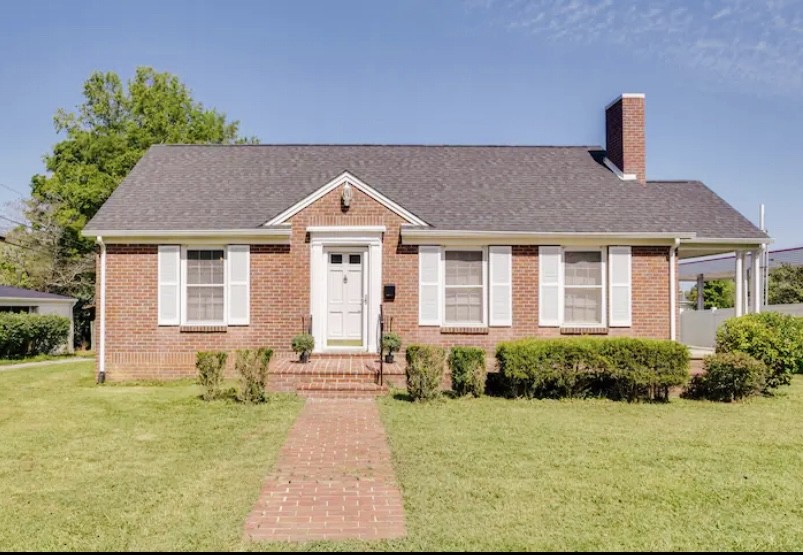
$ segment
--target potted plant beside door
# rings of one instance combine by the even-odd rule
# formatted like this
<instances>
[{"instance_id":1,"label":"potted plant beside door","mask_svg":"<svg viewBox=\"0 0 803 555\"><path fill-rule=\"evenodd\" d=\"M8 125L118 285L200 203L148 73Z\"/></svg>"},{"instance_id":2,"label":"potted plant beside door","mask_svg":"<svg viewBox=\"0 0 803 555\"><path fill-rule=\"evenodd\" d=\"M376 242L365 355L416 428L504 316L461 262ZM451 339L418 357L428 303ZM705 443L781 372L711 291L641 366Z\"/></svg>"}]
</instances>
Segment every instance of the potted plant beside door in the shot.
<instances>
[{"instance_id":1,"label":"potted plant beside door","mask_svg":"<svg viewBox=\"0 0 803 555\"><path fill-rule=\"evenodd\" d=\"M398 334L391 332L384 334L382 338L382 349L385 354L385 363L394 363L394 353L399 351L401 346L401 340Z\"/></svg>"},{"instance_id":2,"label":"potted plant beside door","mask_svg":"<svg viewBox=\"0 0 803 555\"><path fill-rule=\"evenodd\" d=\"M303 333L295 336L292 340L292 348L295 353L299 354L300 362L305 363L309 362L310 354L314 347L314 338L311 334Z\"/></svg>"}]
</instances>

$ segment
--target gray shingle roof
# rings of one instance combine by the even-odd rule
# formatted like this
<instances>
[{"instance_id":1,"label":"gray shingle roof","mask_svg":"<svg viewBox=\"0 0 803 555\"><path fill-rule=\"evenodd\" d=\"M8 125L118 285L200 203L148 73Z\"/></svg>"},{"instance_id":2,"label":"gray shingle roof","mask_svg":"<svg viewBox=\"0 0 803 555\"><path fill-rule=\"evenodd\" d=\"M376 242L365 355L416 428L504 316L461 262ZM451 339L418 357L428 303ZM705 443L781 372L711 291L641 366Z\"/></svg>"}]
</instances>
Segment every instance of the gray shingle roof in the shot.
<instances>
[{"instance_id":1,"label":"gray shingle roof","mask_svg":"<svg viewBox=\"0 0 803 555\"><path fill-rule=\"evenodd\" d=\"M621 181L601 163L604 152L595 147L318 145L153 146L87 226L87 230L144 230L255 229L347 170L436 229L559 232L696 232L699 237L734 238L760 238L765 234L699 181L651 182L646 185Z\"/></svg>"},{"instance_id":2,"label":"gray shingle roof","mask_svg":"<svg viewBox=\"0 0 803 555\"><path fill-rule=\"evenodd\" d=\"M66 301L71 300L75 300L69 297L37 291L7 286L0 285L0 303L1 305L4 298L20 298L36 300L62 300Z\"/></svg>"}]
</instances>

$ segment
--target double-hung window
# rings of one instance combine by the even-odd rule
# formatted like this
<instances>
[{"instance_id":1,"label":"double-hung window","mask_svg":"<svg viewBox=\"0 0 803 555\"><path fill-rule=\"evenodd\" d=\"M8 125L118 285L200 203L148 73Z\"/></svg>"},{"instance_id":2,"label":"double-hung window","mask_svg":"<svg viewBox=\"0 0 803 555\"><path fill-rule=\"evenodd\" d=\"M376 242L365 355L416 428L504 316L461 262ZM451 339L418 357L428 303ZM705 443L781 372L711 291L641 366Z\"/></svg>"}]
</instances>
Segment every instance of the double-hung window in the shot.
<instances>
[{"instance_id":1,"label":"double-hung window","mask_svg":"<svg viewBox=\"0 0 803 555\"><path fill-rule=\"evenodd\" d=\"M564 255L564 324L573 326L578 325L604 325L604 270L603 255L600 249L588 251L565 250Z\"/></svg>"},{"instance_id":2,"label":"double-hung window","mask_svg":"<svg viewBox=\"0 0 803 555\"><path fill-rule=\"evenodd\" d=\"M616 246L596 248L587 248L552 246L540 246L539 251L538 283L539 287L539 325L543 327L584 327L588 328L631 327L631 248L627 246Z\"/></svg>"},{"instance_id":3,"label":"double-hung window","mask_svg":"<svg viewBox=\"0 0 803 555\"><path fill-rule=\"evenodd\" d=\"M186 322L190 324L216 324L225 323L225 291L226 287L225 276L225 260L224 249L195 249L187 248L186 255Z\"/></svg>"},{"instance_id":4,"label":"double-hung window","mask_svg":"<svg viewBox=\"0 0 803 555\"><path fill-rule=\"evenodd\" d=\"M485 322L485 283L484 250L445 250L444 257L444 324L451 326L482 326Z\"/></svg>"}]
</instances>

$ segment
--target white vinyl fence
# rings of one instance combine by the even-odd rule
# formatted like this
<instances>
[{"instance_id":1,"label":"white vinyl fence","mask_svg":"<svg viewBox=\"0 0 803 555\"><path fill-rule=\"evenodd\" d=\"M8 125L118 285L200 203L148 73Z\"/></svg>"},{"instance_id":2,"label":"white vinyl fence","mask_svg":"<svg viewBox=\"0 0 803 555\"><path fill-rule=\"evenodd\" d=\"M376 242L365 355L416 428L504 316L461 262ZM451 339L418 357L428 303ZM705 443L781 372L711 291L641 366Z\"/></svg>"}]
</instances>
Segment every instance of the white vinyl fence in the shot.
<instances>
[{"instance_id":1,"label":"white vinyl fence","mask_svg":"<svg viewBox=\"0 0 803 555\"><path fill-rule=\"evenodd\" d=\"M716 330L723 321L733 317L735 313L734 308L728 309L714 309L701 311L690 309L684 309L680 316L680 339L682 343L693 346L713 348L715 344ZM803 316L803 304L793 304L789 305L765 305L762 311L775 312Z\"/></svg>"}]
</instances>

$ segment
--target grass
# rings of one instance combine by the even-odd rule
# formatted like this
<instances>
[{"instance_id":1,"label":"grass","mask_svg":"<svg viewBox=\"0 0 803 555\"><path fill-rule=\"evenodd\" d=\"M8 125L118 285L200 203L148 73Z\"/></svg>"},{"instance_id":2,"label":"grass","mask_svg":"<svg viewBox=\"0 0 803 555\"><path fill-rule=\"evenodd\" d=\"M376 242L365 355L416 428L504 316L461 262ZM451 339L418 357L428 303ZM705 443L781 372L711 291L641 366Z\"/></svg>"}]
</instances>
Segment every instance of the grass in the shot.
<instances>
[{"instance_id":1,"label":"grass","mask_svg":"<svg viewBox=\"0 0 803 555\"><path fill-rule=\"evenodd\" d=\"M197 398L200 389L188 381L157 386L95 386L92 361L0 373L0 547L5 550L227 550L242 544L243 520L257 498L261 482L267 474L302 403L291 396L278 396L265 406L246 406L225 402L204 403Z\"/></svg>"},{"instance_id":2,"label":"grass","mask_svg":"<svg viewBox=\"0 0 803 555\"><path fill-rule=\"evenodd\" d=\"M67 359L77 357L94 357L94 352L90 351L78 351L74 353L50 355L42 354L30 357L14 359L4 359L0 358L0 366L4 366L35 362L42 362L46 361Z\"/></svg>"},{"instance_id":3,"label":"grass","mask_svg":"<svg viewBox=\"0 0 803 555\"><path fill-rule=\"evenodd\" d=\"M322 550L799 550L803 545L803 425L803 376L778 397L731 405L675 400L668 404L629 404L606 401L512 401L494 398L447 400L421 405L394 398L379 400L405 502L409 537L399 541L366 543L252 544L242 540L243 522L301 404L293 397L277 397L267 406L247 407L225 402L203 403L197 399L199 388L188 382L165 385L94 386L91 362L0 373L0 547L6 550Z\"/></svg>"},{"instance_id":4,"label":"grass","mask_svg":"<svg viewBox=\"0 0 803 555\"><path fill-rule=\"evenodd\" d=\"M405 500L410 538L402 547L410 549L511 550L799 550L803 545L803 429L803 377L796 377L792 387L778 397L731 405L675 400L668 404L628 404L605 401L511 401L490 398L447 401L422 406L388 398L381 406Z\"/></svg>"}]
</instances>

